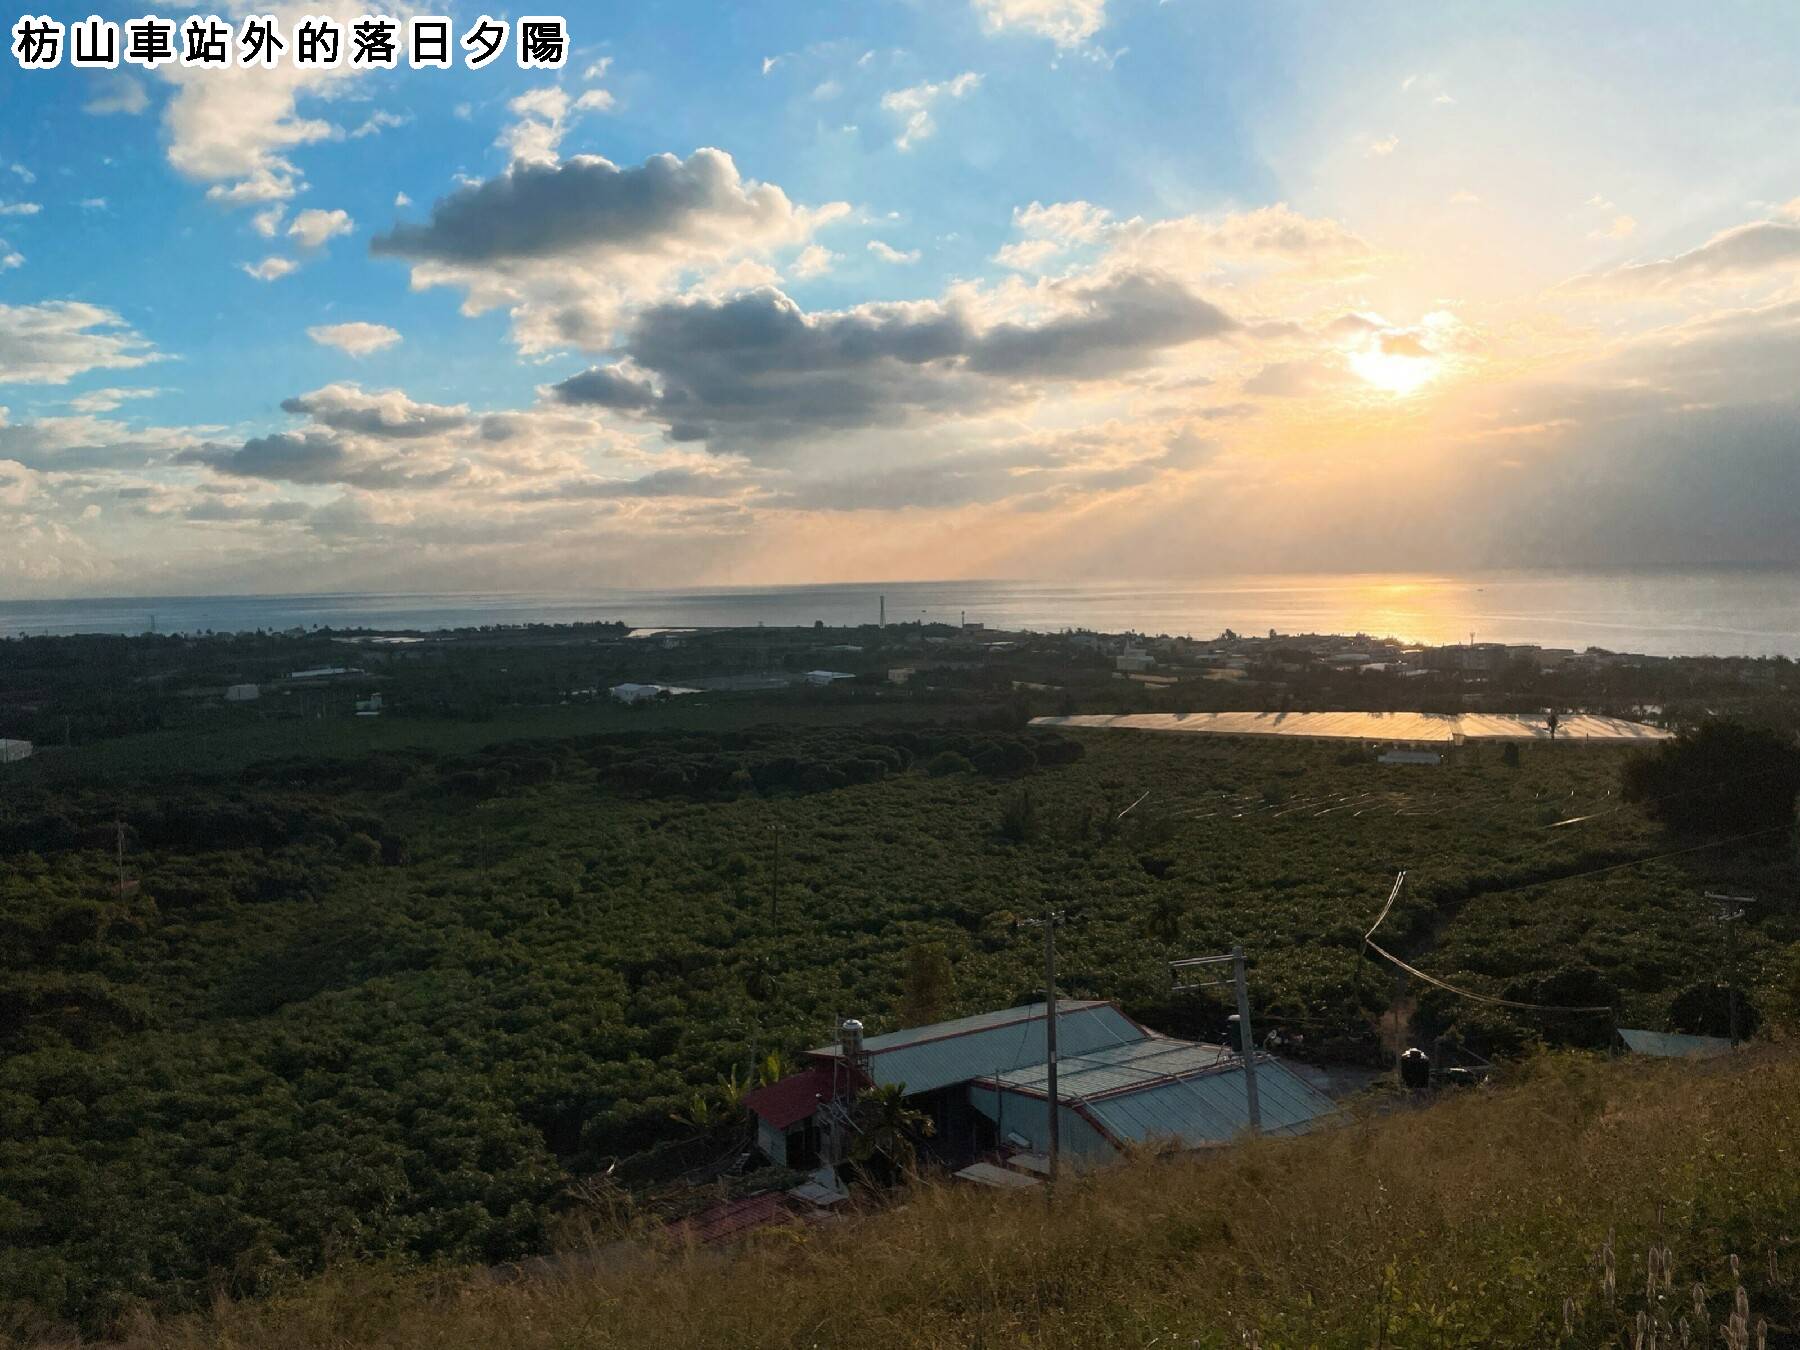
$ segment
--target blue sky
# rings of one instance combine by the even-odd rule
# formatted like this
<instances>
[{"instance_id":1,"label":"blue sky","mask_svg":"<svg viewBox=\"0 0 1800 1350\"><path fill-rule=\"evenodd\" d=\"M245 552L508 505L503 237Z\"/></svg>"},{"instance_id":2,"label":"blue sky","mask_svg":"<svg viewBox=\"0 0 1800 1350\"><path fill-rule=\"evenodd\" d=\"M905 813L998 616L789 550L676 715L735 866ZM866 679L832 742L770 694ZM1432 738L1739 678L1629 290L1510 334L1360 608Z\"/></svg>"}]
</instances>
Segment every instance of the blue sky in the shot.
<instances>
[{"instance_id":1,"label":"blue sky","mask_svg":"<svg viewBox=\"0 0 1800 1350\"><path fill-rule=\"evenodd\" d=\"M1800 344L1800 40L1788 7L1225 4L1209 0L934 0L716 5L694 1L572 12L566 68L347 72L0 70L0 515L11 517L0 580L23 593L780 581L846 578L1800 560L1791 504L1800 485L1791 374Z\"/></svg>"}]
</instances>

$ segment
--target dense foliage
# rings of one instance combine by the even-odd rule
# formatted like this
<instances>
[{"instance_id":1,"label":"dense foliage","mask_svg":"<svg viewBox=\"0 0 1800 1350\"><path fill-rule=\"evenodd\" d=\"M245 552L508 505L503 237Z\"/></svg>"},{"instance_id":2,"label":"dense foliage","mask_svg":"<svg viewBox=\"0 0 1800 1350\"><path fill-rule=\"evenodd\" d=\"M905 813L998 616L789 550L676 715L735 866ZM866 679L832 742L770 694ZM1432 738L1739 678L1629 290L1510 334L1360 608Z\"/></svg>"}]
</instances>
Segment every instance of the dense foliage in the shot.
<instances>
[{"instance_id":1,"label":"dense foliage","mask_svg":"<svg viewBox=\"0 0 1800 1350\"><path fill-rule=\"evenodd\" d=\"M165 1318L133 1328L119 1350L425 1350L452 1344L514 1350L911 1350L922 1347L1088 1350L1094 1347L1397 1347L1442 1350L1614 1350L1622 1346L1792 1347L1800 1317L1794 1236L1800 1229L1800 1173L1791 1160L1800 1119L1800 1061L1789 1047L1707 1064L1543 1060L1506 1088L1454 1095L1426 1110L1396 1110L1303 1138L1178 1159L1143 1159L1073 1181L1048 1205L1041 1194L1001 1194L955 1183L913 1187L898 1202L826 1227L771 1231L732 1254L646 1249L633 1262L585 1261L505 1282L464 1271L423 1279L388 1267L344 1266L272 1303L220 1303L197 1318Z\"/></svg>"},{"instance_id":2,"label":"dense foliage","mask_svg":"<svg viewBox=\"0 0 1800 1350\"><path fill-rule=\"evenodd\" d=\"M203 1303L213 1288L253 1295L334 1255L493 1262L540 1250L571 1178L677 1136L695 1092L766 1057L823 1043L843 1015L891 1028L902 1009L968 1012L1037 996L1042 950L1011 923L1050 900L1070 908L1059 979L1066 994L1113 997L1160 1029L1220 1034L1225 1008L1168 993L1167 959L1243 942L1250 950L1258 1020L1302 1037L1310 1053L1377 1055L1376 1020L1394 1000L1390 976L1363 959L1360 939L1400 866L1414 879L1382 930L1390 947L1471 988L1536 998L1601 984L1631 1024L1665 1026L1677 994L1717 975L1716 948L1691 941L1702 881L1794 893L1786 840L1637 864L1667 847L1662 830L1615 795L1623 752L1534 746L1514 765L1481 748L1438 768L1392 768L1354 750L1117 733L1051 734L995 717L989 727L911 722L643 731L274 760L81 784L65 771L12 778L0 809L0 1047L0 1296L96 1326L138 1302ZM1602 1043L1610 1028L1489 1015L1426 999L1418 1025L1494 1051L1546 1039ZM1746 980L1795 933L1791 908L1771 905L1739 934Z\"/></svg>"},{"instance_id":3,"label":"dense foliage","mask_svg":"<svg viewBox=\"0 0 1800 1350\"><path fill-rule=\"evenodd\" d=\"M1685 833L1733 834L1783 827L1793 821L1793 805L1800 790L1800 745L1793 736L1740 723L1712 720L1684 733L1631 764L1624 779L1627 797L1643 803L1648 814Z\"/></svg>"}]
</instances>

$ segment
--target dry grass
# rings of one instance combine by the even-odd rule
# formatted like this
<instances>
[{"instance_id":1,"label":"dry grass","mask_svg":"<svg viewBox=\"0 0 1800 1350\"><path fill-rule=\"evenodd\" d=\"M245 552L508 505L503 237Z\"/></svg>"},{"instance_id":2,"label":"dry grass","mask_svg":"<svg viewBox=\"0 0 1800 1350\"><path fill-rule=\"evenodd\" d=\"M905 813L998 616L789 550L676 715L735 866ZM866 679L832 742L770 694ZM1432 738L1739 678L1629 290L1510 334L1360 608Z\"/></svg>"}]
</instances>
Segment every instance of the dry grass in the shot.
<instances>
[{"instance_id":1,"label":"dry grass","mask_svg":"<svg viewBox=\"0 0 1800 1350\"><path fill-rule=\"evenodd\" d=\"M334 1272L260 1304L219 1303L207 1317L140 1321L118 1333L129 1350L483 1346L498 1350L828 1347L1221 1347L1680 1346L1680 1318L1693 1345L1751 1344L1790 1345L1800 1266L1800 1054L1766 1047L1722 1065L1625 1065L1550 1058L1527 1068L1513 1085L1356 1123L1304 1140L1244 1147L1204 1160L1145 1160L1067 1185L1056 1201L924 1185L893 1209L823 1230L772 1234L738 1253L644 1253L597 1273L498 1282L482 1274L354 1268Z\"/></svg>"}]
</instances>

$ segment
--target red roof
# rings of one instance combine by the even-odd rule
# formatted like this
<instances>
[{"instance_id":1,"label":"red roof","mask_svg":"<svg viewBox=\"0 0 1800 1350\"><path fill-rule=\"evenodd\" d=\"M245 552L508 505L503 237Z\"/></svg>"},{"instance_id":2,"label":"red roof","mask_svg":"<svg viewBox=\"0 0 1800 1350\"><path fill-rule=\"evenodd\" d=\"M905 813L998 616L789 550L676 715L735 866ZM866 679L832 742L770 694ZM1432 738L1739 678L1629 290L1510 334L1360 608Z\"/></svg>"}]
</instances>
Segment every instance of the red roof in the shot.
<instances>
[{"instance_id":1,"label":"red roof","mask_svg":"<svg viewBox=\"0 0 1800 1350\"><path fill-rule=\"evenodd\" d=\"M781 1192L770 1192L718 1204L672 1226L671 1231L700 1245L712 1245L733 1240L758 1229L793 1220L795 1216Z\"/></svg>"},{"instance_id":2,"label":"red roof","mask_svg":"<svg viewBox=\"0 0 1800 1350\"><path fill-rule=\"evenodd\" d=\"M838 1082L834 1086L834 1069L828 1065L817 1065L749 1093L743 1099L745 1107L777 1130L785 1131L814 1114L821 1098L828 1100L834 1096L834 1087L847 1085L841 1070L837 1075Z\"/></svg>"}]
</instances>

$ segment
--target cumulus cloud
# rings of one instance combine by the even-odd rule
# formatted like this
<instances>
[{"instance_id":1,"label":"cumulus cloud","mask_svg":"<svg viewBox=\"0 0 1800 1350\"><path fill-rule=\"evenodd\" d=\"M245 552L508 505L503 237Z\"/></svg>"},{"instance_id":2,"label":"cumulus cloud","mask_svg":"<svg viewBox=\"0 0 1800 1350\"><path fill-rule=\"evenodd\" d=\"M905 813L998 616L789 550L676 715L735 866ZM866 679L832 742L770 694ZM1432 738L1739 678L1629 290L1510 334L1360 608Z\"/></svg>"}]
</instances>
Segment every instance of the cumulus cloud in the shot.
<instances>
[{"instance_id":1,"label":"cumulus cloud","mask_svg":"<svg viewBox=\"0 0 1800 1350\"><path fill-rule=\"evenodd\" d=\"M157 75L175 87L162 115L169 165L185 177L208 185L207 197L228 205L262 204L290 199L305 186L303 174L289 157L294 149L330 139L339 132L327 119L300 113L300 100L328 100L345 92L368 68L348 65L301 67L290 59L269 67L211 69L170 63L157 68ZM348 0L312 0L270 7L285 33L291 33L304 14L324 14L348 26L365 8Z\"/></svg>"},{"instance_id":2,"label":"cumulus cloud","mask_svg":"<svg viewBox=\"0 0 1800 1350\"><path fill-rule=\"evenodd\" d=\"M448 482L459 473L458 466L439 463L434 456L425 460L402 451L371 453L354 439L325 431L312 430L251 438L236 448L209 446L179 452L176 463L204 466L226 476L313 485L344 484L373 489L432 487Z\"/></svg>"},{"instance_id":3,"label":"cumulus cloud","mask_svg":"<svg viewBox=\"0 0 1800 1350\"><path fill-rule=\"evenodd\" d=\"M0 216L32 216L41 212L41 205L36 202L22 202L0 203Z\"/></svg>"},{"instance_id":4,"label":"cumulus cloud","mask_svg":"<svg viewBox=\"0 0 1800 1350\"><path fill-rule=\"evenodd\" d=\"M466 405L437 405L414 401L401 390L365 391L356 384L333 384L283 401L281 407L286 412L308 416L320 426L336 431L353 432L386 440L425 438L471 425L472 419Z\"/></svg>"},{"instance_id":5,"label":"cumulus cloud","mask_svg":"<svg viewBox=\"0 0 1800 1350\"><path fill-rule=\"evenodd\" d=\"M1713 281L1739 281L1800 272L1800 220L1778 218L1745 224L1722 231L1695 248L1668 258L1629 264L1578 279L1576 287L1648 292Z\"/></svg>"},{"instance_id":6,"label":"cumulus cloud","mask_svg":"<svg viewBox=\"0 0 1800 1350\"><path fill-rule=\"evenodd\" d=\"M909 264L918 262L921 257L920 251L915 249L903 251L895 248L880 239L868 241L867 249L883 262L894 264Z\"/></svg>"},{"instance_id":7,"label":"cumulus cloud","mask_svg":"<svg viewBox=\"0 0 1800 1350\"><path fill-rule=\"evenodd\" d=\"M988 33L998 33L1008 29L1015 29L1050 39L1060 48L1079 47L1105 24L1107 0L973 0L974 7Z\"/></svg>"},{"instance_id":8,"label":"cumulus cloud","mask_svg":"<svg viewBox=\"0 0 1800 1350\"><path fill-rule=\"evenodd\" d=\"M248 275L260 281L268 282L276 280L296 270L297 264L290 259L277 255L271 255L255 264L240 264L241 269Z\"/></svg>"},{"instance_id":9,"label":"cumulus cloud","mask_svg":"<svg viewBox=\"0 0 1800 1350\"><path fill-rule=\"evenodd\" d=\"M797 279L808 279L825 274L836 262L841 260L841 256L818 244L812 244L801 250L787 271Z\"/></svg>"},{"instance_id":10,"label":"cumulus cloud","mask_svg":"<svg viewBox=\"0 0 1800 1350\"><path fill-rule=\"evenodd\" d=\"M138 115L148 107L148 96L142 84L135 78L123 72L112 72L102 75L96 72L97 88L82 107L84 111L93 115L108 115L113 114Z\"/></svg>"},{"instance_id":11,"label":"cumulus cloud","mask_svg":"<svg viewBox=\"0 0 1800 1350\"><path fill-rule=\"evenodd\" d=\"M684 279L716 274L731 265L808 242L815 229L848 213L841 202L813 210L795 205L779 187L742 178L728 153L701 148L684 160L664 153L625 169L596 156L576 156L557 164L518 162L496 178L466 185L435 203L426 223L398 225L372 242L373 254L410 261L415 288L446 284L465 291L465 313L478 313L503 304L513 313L515 341L526 351L606 347L622 311L652 300Z\"/></svg>"},{"instance_id":12,"label":"cumulus cloud","mask_svg":"<svg viewBox=\"0 0 1800 1350\"><path fill-rule=\"evenodd\" d=\"M310 327L306 330L309 338L317 344L335 347L351 356L360 358L400 342L402 336L394 329L385 325L359 321Z\"/></svg>"},{"instance_id":13,"label":"cumulus cloud","mask_svg":"<svg viewBox=\"0 0 1800 1350\"><path fill-rule=\"evenodd\" d=\"M302 248L316 249L332 238L352 232L355 223L345 210L308 209L297 214L286 232L289 237L297 238Z\"/></svg>"},{"instance_id":14,"label":"cumulus cloud","mask_svg":"<svg viewBox=\"0 0 1800 1350\"><path fill-rule=\"evenodd\" d=\"M412 120L411 114L398 114L382 110L376 110L355 129L349 133L350 139L361 139L380 134L385 130L408 125Z\"/></svg>"},{"instance_id":15,"label":"cumulus cloud","mask_svg":"<svg viewBox=\"0 0 1800 1350\"><path fill-rule=\"evenodd\" d=\"M114 387L91 390L69 400L69 408L78 413L93 414L113 411L128 401L154 397L163 392L157 388L120 388Z\"/></svg>"},{"instance_id":16,"label":"cumulus cloud","mask_svg":"<svg viewBox=\"0 0 1800 1350\"><path fill-rule=\"evenodd\" d=\"M1231 333L1238 325L1224 312L1166 277L1130 273L1049 290L1043 298L1055 308L1034 319L978 322L959 305L934 302L869 305L846 311L808 314L783 293L769 288L723 301L695 300L658 305L639 316L624 345L625 362L591 370L551 387L552 398L634 414L662 423L673 441L707 440L714 448L796 442L826 431L903 425L924 417L969 413L1010 397L1038 382L1095 380L1145 366L1166 349Z\"/></svg>"},{"instance_id":17,"label":"cumulus cloud","mask_svg":"<svg viewBox=\"0 0 1800 1350\"><path fill-rule=\"evenodd\" d=\"M114 311L82 302L52 301L33 305L9 306L0 303L0 383L63 383L88 370L133 368L161 359L161 355Z\"/></svg>"},{"instance_id":18,"label":"cumulus cloud","mask_svg":"<svg viewBox=\"0 0 1800 1350\"><path fill-rule=\"evenodd\" d=\"M173 457L178 464L204 466L225 477L315 485L340 484L371 490L431 490L468 481L472 470L465 456L466 441L456 434L472 431L476 423L466 407L435 405L413 400L401 390L366 391L354 384L334 384L282 401L284 412L306 417L310 424L300 429L251 438L236 446L211 443L187 448Z\"/></svg>"},{"instance_id":19,"label":"cumulus cloud","mask_svg":"<svg viewBox=\"0 0 1800 1350\"><path fill-rule=\"evenodd\" d=\"M886 93L880 102L883 109L899 117L904 125L894 144L903 151L908 150L935 133L936 125L931 109L940 101L961 99L979 87L982 78L974 72L966 72L949 80L935 83L927 82Z\"/></svg>"}]
</instances>

